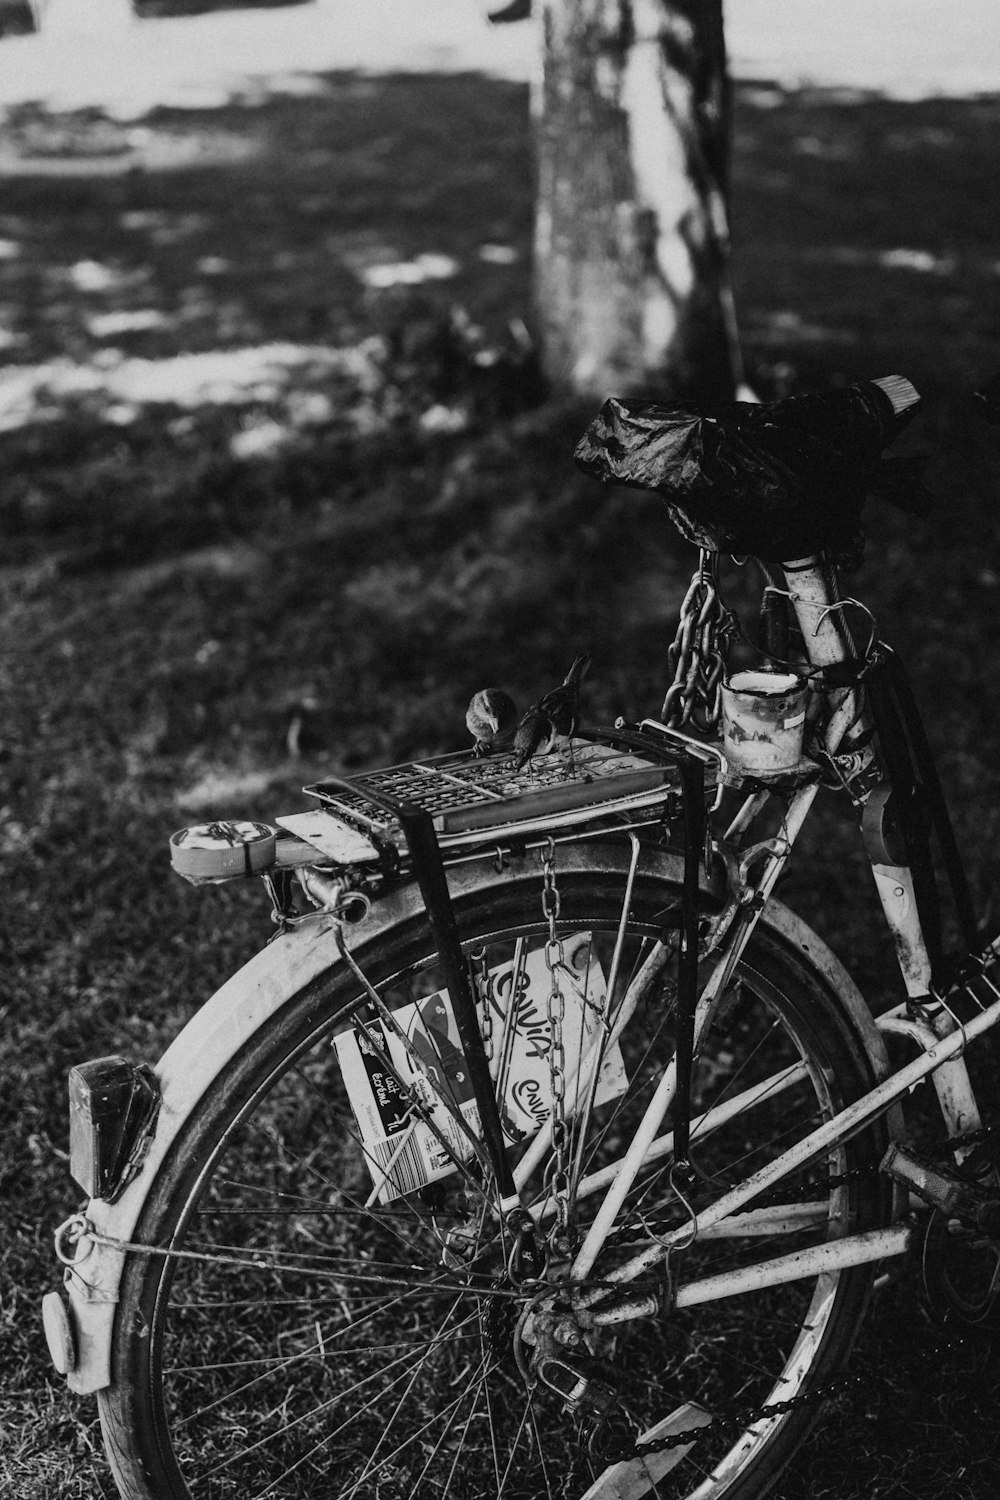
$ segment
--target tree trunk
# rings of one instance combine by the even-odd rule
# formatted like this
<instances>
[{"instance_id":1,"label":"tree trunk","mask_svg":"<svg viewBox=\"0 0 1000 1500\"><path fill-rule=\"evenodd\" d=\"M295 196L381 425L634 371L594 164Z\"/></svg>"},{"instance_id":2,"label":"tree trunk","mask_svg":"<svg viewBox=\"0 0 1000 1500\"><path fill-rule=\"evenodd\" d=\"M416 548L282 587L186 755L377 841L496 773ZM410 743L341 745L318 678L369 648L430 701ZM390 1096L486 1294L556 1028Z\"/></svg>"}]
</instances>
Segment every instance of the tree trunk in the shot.
<instances>
[{"instance_id":1,"label":"tree trunk","mask_svg":"<svg viewBox=\"0 0 1000 1500\"><path fill-rule=\"evenodd\" d=\"M687 395L710 399L731 399L741 375L728 271L727 185L729 134L729 100L721 0L542 0L543 68L535 103L539 169L535 251L536 312L546 372L556 388L596 396L642 392L671 399Z\"/></svg>"}]
</instances>

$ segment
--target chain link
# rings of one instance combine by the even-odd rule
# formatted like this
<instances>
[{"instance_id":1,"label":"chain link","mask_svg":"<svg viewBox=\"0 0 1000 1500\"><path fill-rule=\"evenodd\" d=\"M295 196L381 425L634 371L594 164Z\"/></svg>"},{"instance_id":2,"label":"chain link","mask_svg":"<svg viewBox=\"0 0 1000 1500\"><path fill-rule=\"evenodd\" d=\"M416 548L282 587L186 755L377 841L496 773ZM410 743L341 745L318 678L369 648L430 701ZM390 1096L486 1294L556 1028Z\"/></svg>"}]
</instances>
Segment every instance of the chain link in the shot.
<instances>
[{"instance_id":1,"label":"chain link","mask_svg":"<svg viewBox=\"0 0 1000 1500\"><path fill-rule=\"evenodd\" d=\"M552 1099L552 1120L551 1131L553 1158L550 1185L555 1211L555 1223L549 1242L558 1253L564 1253L569 1229L570 1206L569 1147L565 1101L566 1061L563 1026L566 1012L566 1004L559 978L559 969L566 969L564 946L555 926L562 906L555 876L555 846L551 836L542 854L543 875L542 910L548 924L548 938L543 952L549 979L547 1018L550 1031L549 1070Z\"/></svg>"},{"instance_id":2,"label":"chain link","mask_svg":"<svg viewBox=\"0 0 1000 1500\"><path fill-rule=\"evenodd\" d=\"M954 1137L939 1141L930 1148L931 1154L945 1158L956 1150L970 1148L977 1145L995 1143L1000 1150L1000 1140L995 1140L1000 1133L996 1124L987 1124L973 1131Z\"/></svg>"},{"instance_id":3,"label":"chain link","mask_svg":"<svg viewBox=\"0 0 1000 1500\"><path fill-rule=\"evenodd\" d=\"M837 1376L791 1398L754 1407L734 1408L729 1414L714 1416L701 1425L685 1429L660 1438L643 1442L618 1440L601 1447L601 1456L605 1461L620 1462L638 1458L644 1459L680 1446L696 1442L710 1432L728 1429L742 1431L758 1422L776 1417L818 1402L830 1395L858 1385L861 1377Z\"/></svg>"},{"instance_id":4,"label":"chain link","mask_svg":"<svg viewBox=\"0 0 1000 1500\"><path fill-rule=\"evenodd\" d=\"M701 548L699 567L694 574L681 606L675 639L668 650L667 661L672 680L666 694L661 712L663 722L677 729L688 723L706 732L717 727L721 711L721 692L728 645L737 628L735 616L723 603L718 590L718 560L716 555Z\"/></svg>"},{"instance_id":5,"label":"chain link","mask_svg":"<svg viewBox=\"0 0 1000 1500\"><path fill-rule=\"evenodd\" d=\"M481 1007L480 1024L485 1056L492 1069L494 1057L494 1032L493 1017L490 993L490 977L487 959L487 950L483 948L472 953L470 957L470 962L475 990Z\"/></svg>"}]
</instances>

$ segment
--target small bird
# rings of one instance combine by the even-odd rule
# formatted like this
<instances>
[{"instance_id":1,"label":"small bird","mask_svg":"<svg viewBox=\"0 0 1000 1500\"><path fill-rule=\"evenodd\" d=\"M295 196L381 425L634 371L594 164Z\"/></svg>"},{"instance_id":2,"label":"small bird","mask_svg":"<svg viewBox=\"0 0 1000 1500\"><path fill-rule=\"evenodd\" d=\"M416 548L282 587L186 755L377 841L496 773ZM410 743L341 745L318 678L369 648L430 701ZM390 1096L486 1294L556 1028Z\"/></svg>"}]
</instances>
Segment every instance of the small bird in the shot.
<instances>
[{"instance_id":1,"label":"small bird","mask_svg":"<svg viewBox=\"0 0 1000 1500\"><path fill-rule=\"evenodd\" d=\"M511 2L498 9L487 12L488 20L494 24L507 23L529 18L532 12L532 0L511 0Z\"/></svg>"},{"instance_id":2,"label":"small bird","mask_svg":"<svg viewBox=\"0 0 1000 1500\"><path fill-rule=\"evenodd\" d=\"M519 771L535 754L543 754L569 746L578 725L580 714L580 685L591 663L590 654L580 654L574 661L562 684L545 695L525 713L518 726L514 738L514 768Z\"/></svg>"},{"instance_id":3,"label":"small bird","mask_svg":"<svg viewBox=\"0 0 1000 1500\"><path fill-rule=\"evenodd\" d=\"M516 705L508 694L499 688L491 687L478 691L472 699L466 713L466 724L475 741L474 754L485 755L509 745L513 737L518 718Z\"/></svg>"},{"instance_id":4,"label":"small bird","mask_svg":"<svg viewBox=\"0 0 1000 1500\"><path fill-rule=\"evenodd\" d=\"M286 713L285 747L290 758L296 760L313 755L323 747L323 740L317 729L317 713L321 706L319 698L314 690L306 689L302 696L287 704Z\"/></svg>"}]
</instances>

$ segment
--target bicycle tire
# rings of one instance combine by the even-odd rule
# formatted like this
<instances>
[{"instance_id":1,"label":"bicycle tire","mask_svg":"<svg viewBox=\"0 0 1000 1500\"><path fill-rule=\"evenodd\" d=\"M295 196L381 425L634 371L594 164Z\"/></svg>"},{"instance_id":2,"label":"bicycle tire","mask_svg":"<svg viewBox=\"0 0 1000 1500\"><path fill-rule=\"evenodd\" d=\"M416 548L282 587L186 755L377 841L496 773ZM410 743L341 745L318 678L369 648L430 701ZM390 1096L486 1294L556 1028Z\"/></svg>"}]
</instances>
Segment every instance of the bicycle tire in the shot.
<instances>
[{"instance_id":1,"label":"bicycle tire","mask_svg":"<svg viewBox=\"0 0 1000 1500\"><path fill-rule=\"evenodd\" d=\"M472 1268L443 1271L440 1243L427 1228L431 1212L416 1192L363 1210L358 1203L372 1184L343 1099L335 1113L331 1094L342 1087L330 1030L359 997L357 983L341 962L288 996L207 1089L153 1175L132 1237L145 1245L225 1256L241 1264L127 1254L112 1337L112 1384L98 1395L107 1451L124 1500L247 1500L265 1496L392 1500L416 1494L518 1500L591 1494L605 1463L590 1456L579 1425L548 1391L527 1390L510 1352L525 1299L502 1285L504 1270L480 1213L481 1242ZM832 978L837 965L815 962L822 945L765 912L699 1060L696 1107L710 1106L797 1061L803 1078L694 1139L693 1159L710 1191L739 1180L802 1131L869 1089L876 1079L868 1039ZM718 1414L801 1393L840 1369L863 1319L872 1273L864 1266L625 1325L592 1349L622 1384L621 1398L638 1430L692 1401ZM817 1407L805 1404L734 1434L713 1427L672 1472L644 1491L682 1500L748 1500L765 1492L809 1432ZM884 1223L888 1197L874 1170L887 1141L879 1121L793 1181L790 1192L818 1174L825 1213L805 1234L819 1239ZM538 859L527 857L455 901L465 949L505 955L517 937L544 944ZM598 956L613 939L621 911L625 851L588 843L557 852L561 934L585 934ZM621 1149L610 1137L625 1132L669 1049L669 975L622 1038L627 1092L591 1113L588 1166ZM367 978L392 1001L438 982L419 910L355 954ZM642 953L679 909L679 860L663 851L645 851L629 906L626 943ZM618 1220L643 1235L663 1194L663 1169L650 1169ZM759 1248L724 1239L701 1249L710 1271L762 1257ZM386 1276L386 1264L409 1283L374 1292L364 1270ZM381 1400L339 1415L367 1385ZM802 1243L802 1230L775 1238L772 1254ZM463 1180L455 1172L437 1192L449 1199ZM386 1259L386 1242L401 1244L396 1263ZM478 1383L463 1384L479 1359Z\"/></svg>"}]
</instances>

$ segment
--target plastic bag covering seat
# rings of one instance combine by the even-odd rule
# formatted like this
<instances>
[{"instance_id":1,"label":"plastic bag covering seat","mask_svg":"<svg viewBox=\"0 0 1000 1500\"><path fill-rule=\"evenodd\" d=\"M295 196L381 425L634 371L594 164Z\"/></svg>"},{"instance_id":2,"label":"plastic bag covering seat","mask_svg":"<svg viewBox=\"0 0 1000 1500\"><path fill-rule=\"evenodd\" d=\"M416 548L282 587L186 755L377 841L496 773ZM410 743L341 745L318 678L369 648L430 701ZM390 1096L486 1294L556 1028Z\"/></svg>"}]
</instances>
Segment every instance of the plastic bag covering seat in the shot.
<instances>
[{"instance_id":1,"label":"plastic bag covering seat","mask_svg":"<svg viewBox=\"0 0 1000 1500\"><path fill-rule=\"evenodd\" d=\"M920 402L916 390L901 376L761 405L739 402L719 406L663 405L646 400L608 399L578 445L574 456L581 469L604 482L654 490L665 498L672 519L686 539L709 549L779 561L801 558L822 551L855 556L862 545L861 512L867 493L883 488L886 499L902 502L892 462L882 463L884 453ZM924 514L929 497L919 484L905 508Z\"/></svg>"}]
</instances>

